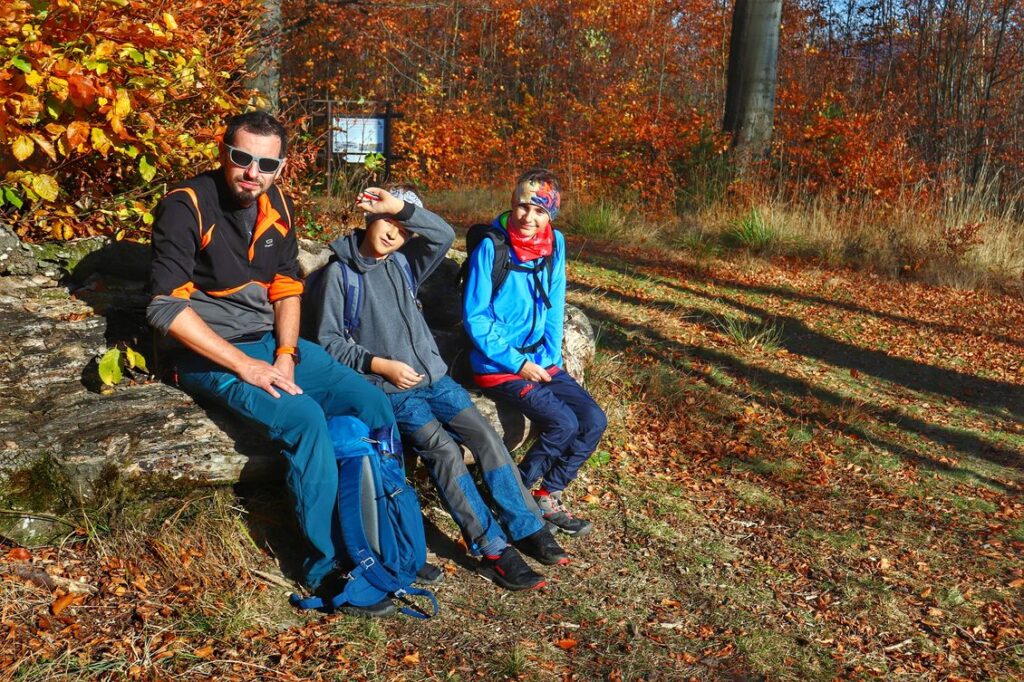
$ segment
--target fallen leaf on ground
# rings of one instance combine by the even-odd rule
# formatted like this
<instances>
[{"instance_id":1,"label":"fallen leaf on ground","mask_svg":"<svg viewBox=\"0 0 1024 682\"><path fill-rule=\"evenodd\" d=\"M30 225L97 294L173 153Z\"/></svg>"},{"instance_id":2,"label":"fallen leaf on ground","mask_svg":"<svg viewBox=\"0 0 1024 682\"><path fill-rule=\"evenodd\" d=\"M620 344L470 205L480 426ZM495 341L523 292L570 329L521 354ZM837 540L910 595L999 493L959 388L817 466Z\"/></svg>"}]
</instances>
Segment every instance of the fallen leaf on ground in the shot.
<instances>
[{"instance_id":1,"label":"fallen leaf on ground","mask_svg":"<svg viewBox=\"0 0 1024 682\"><path fill-rule=\"evenodd\" d=\"M51 612L54 616L58 615L70 605L76 596L70 592L56 599L51 606Z\"/></svg>"}]
</instances>

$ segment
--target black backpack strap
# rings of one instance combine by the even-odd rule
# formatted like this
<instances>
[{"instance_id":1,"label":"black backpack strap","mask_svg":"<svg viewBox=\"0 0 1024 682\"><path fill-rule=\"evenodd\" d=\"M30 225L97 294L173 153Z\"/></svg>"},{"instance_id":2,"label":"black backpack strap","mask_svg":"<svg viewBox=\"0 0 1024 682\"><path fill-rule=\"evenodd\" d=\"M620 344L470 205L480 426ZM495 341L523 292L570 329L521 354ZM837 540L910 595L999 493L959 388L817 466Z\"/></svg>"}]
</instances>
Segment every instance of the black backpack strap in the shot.
<instances>
[{"instance_id":1,"label":"black backpack strap","mask_svg":"<svg viewBox=\"0 0 1024 682\"><path fill-rule=\"evenodd\" d=\"M467 257L460 269L457 279L457 285L462 286L467 281L470 256L483 239L491 239L494 249L494 258L491 275L492 291L492 300L506 280L510 269L508 240L504 232L490 224L482 223L471 226L467 232Z\"/></svg>"}]
</instances>

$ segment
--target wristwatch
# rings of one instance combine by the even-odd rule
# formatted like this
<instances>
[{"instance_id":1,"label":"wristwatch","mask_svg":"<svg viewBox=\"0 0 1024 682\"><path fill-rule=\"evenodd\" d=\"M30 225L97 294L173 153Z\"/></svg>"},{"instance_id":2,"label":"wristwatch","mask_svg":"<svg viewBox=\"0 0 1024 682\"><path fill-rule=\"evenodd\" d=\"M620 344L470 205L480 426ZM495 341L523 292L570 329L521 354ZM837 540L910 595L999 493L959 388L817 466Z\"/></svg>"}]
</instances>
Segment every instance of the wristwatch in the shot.
<instances>
[{"instance_id":1,"label":"wristwatch","mask_svg":"<svg viewBox=\"0 0 1024 682\"><path fill-rule=\"evenodd\" d=\"M298 347L292 346L281 346L276 349L275 353L275 357L287 354L293 356L294 364L298 365L301 361L301 356Z\"/></svg>"}]
</instances>

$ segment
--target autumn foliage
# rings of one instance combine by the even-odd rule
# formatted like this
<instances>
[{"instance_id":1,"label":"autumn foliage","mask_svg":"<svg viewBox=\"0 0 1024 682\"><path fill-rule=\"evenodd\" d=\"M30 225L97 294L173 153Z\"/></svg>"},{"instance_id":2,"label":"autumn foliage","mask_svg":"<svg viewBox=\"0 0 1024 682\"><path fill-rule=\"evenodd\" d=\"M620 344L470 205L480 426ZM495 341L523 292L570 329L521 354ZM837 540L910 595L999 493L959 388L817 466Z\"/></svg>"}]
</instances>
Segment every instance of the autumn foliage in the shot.
<instances>
[{"instance_id":1,"label":"autumn foliage","mask_svg":"<svg viewBox=\"0 0 1024 682\"><path fill-rule=\"evenodd\" d=\"M727 141L720 135L732 4L702 0L647 0L631 3L585 0L555 2L495 0L469 3L288 2L285 83L293 107L308 109L313 98L392 100L405 114L397 136L407 160L401 170L434 186L503 182L524 165L539 163L555 166L578 194L671 210L679 193L700 184L726 162ZM1021 0L972 5L959 0L925 3L912 0L894 5L854 2L842 7L810 2L784 3L774 146L763 179L797 197L819 193L894 202L914 193L932 194L952 177L969 185L994 172L1002 177L1005 197L1014 194L1024 178L1024 159L1019 142L1024 64Z\"/></svg>"},{"instance_id":2,"label":"autumn foliage","mask_svg":"<svg viewBox=\"0 0 1024 682\"><path fill-rule=\"evenodd\" d=\"M132 0L57 0L47 3L13 0L0 6L0 129L0 209L16 222L18 234L32 238L65 238L102 233L132 234L145 231L153 219L149 211L164 188L162 180L180 178L215 157L214 132L225 114L242 106L244 94L236 80L252 43L245 38L258 23L258 8L221 1L171 0L157 4Z\"/></svg>"},{"instance_id":3,"label":"autumn foliage","mask_svg":"<svg viewBox=\"0 0 1024 682\"><path fill-rule=\"evenodd\" d=\"M655 213L746 196L758 185L799 201L817 194L882 204L939 199L943 193L998 179L998 199L1009 203L1024 188L1024 144L1019 136L1024 109L1024 0L876 3L859 0L841 6L804 0L784 4L773 148L759 175L730 185L728 139L721 132L732 3L710 0L547 0L414 3L371 0L280 0L281 24L272 26L261 2L173 0L154 5L135 0L56 0L47 4L13 0L0 9L0 209L30 238L145 231L163 180L177 180L212 160L214 131L225 115L253 103L243 85L251 52L269 43L281 52L282 115L296 134L290 166L296 189L311 186L298 172L323 173L327 132L324 99L336 100L335 112L364 113L389 100L404 116L396 125L397 173L436 189L507 183L522 166L552 165L578 200L606 199Z\"/></svg>"}]
</instances>

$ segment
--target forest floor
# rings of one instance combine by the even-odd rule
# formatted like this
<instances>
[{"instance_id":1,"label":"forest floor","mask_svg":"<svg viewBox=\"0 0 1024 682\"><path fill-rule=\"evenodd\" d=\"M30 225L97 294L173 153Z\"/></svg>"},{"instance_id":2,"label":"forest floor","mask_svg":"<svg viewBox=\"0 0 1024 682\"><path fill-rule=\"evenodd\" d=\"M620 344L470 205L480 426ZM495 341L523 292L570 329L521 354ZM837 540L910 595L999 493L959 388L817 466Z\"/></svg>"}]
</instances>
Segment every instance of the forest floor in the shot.
<instances>
[{"instance_id":1,"label":"forest floor","mask_svg":"<svg viewBox=\"0 0 1024 682\"><path fill-rule=\"evenodd\" d=\"M197 491L190 498L91 512L60 547L2 549L7 558L92 587L96 593L76 596L8 574L0 585L0 680L142 679L637 680L1022 679L1024 670L1024 305L1017 297L928 286L779 259L768 261L734 253L725 258L570 240L569 300L587 313L598 331L598 355L587 382L611 417L608 435L572 490L575 510L596 523L590 537L564 541L573 558L569 567L547 568L548 588L523 594L506 593L477 576L455 542L455 529L419 474L436 559L448 574L437 592L442 612L427 622L401 617L375 621L295 612L289 607L265 538L290 529L279 513L281 490Z\"/></svg>"}]
</instances>

